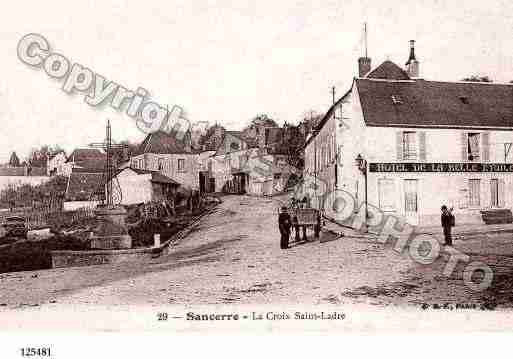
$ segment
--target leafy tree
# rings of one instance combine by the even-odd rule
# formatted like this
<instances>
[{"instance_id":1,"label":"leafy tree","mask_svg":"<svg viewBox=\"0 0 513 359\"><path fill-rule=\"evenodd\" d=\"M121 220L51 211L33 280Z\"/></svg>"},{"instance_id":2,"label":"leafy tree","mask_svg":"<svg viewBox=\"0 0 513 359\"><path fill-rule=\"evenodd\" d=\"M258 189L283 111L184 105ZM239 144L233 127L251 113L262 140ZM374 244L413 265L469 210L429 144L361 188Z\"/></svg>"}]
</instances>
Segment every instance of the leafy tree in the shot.
<instances>
[{"instance_id":1,"label":"leafy tree","mask_svg":"<svg viewBox=\"0 0 513 359\"><path fill-rule=\"evenodd\" d=\"M12 152L9 162L9 166L14 167L20 167L20 161L16 153L17 152Z\"/></svg>"},{"instance_id":2,"label":"leafy tree","mask_svg":"<svg viewBox=\"0 0 513 359\"><path fill-rule=\"evenodd\" d=\"M490 83L494 81L487 75L486 76L473 75L469 77L467 77L462 79L462 81L477 82L483 82Z\"/></svg>"},{"instance_id":3,"label":"leafy tree","mask_svg":"<svg viewBox=\"0 0 513 359\"><path fill-rule=\"evenodd\" d=\"M224 137L226 130L224 127L216 123L213 126L209 127L204 135L200 136L198 143L199 147L205 150L216 150L220 145Z\"/></svg>"}]
</instances>

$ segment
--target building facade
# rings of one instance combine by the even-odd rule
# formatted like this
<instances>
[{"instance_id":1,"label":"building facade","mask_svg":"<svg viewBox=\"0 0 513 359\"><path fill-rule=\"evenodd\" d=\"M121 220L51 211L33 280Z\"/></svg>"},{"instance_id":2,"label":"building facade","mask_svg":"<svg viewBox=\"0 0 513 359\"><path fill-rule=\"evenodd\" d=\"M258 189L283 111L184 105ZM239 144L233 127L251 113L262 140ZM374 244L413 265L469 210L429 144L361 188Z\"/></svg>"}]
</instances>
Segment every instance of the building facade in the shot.
<instances>
[{"instance_id":1,"label":"building facade","mask_svg":"<svg viewBox=\"0 0 513 359\"><path fill-rule=\"evenodd\" d=\"M313 192L313 196L342 189L355 198L357 212L364 210L366 203L386 214L392 214L413 225L440 225L440 207L444 204L453 209L458 223L482 223L484 214L496 211L509 212L509 219L513 205L513 157L510 150L513 142L513 86L508 84L427 81L419 77L419 63L416 59L412 42L406 71L388 60L372 71L360 71L360 77L354 79L351 89L332 106L307 142L305 150L305 176L317 182L317 193ZM315 206L331 206L318 200ZM356 158L362 159L363 167L359 168ZM371 64L368 59L359 64Z\"/></svg>"},{"instance_id":2,"label":"building facade","mask_svg":"<svg viewBox=\"0 0 513 359\"><path fill-rule=\"evenodd\" d=\"M138 170L157 171L176 182L182 186L192 190L199 190L200 154L190 149L185 148L183 144L178 142L174 137L162 132L157 132L147 136L147 138L140 145L138 154L132 157L130 163L130 167Z\"/></svg>"}]
</instances>

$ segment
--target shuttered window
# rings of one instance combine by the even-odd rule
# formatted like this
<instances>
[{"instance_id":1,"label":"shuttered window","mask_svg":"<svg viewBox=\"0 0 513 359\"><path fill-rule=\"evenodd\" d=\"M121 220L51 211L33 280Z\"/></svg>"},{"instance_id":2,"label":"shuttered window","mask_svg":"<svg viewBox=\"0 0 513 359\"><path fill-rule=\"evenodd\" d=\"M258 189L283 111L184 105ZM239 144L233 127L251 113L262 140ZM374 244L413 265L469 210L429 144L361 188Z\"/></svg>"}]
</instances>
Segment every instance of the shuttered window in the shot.
<instances>
[{"instance_id":1,"label":"shuttered window","mask_svg":"<svg viewBox=\"0 0 513 359\"><path fill-rule=\"evenodd\" d=\"M418 133L419 143L419 160L424 161L425 161L427 157L426 144L426 133L424 132L420 132Z\"/></svg>"},{"instance_id":2,"label":"shuttered window","mask_svg":"<svg viewBox=\"0 0 513 359\"><path fill-rule=\"evenodd\" d=\"M504 198L505 194L504 191L505 183L504 179L491 179L490 182L490 188L491 202L490 200L491 207L496 207L500 208L504 207Z\"/></svg>"},{"instance_id":3,"label":"shuttered window","mask_svg":"<svg viewBox=\"0 0 513 359\"><path fill-rule=\"evenodd\" d=\"M427 156L426 149L426 133L422 131L423 132L407 131L398 131L396 134L396 141L397 161L416 161L418 160L425 161Z\"/></svg>"},{"instance_id":4,"label":"shuttered window","mask_svg":"<svg viewBox=\"0 0 513 359\"><path fill-rule=\"evenodd\" d=\"M490 158L489 149L490 149L489 142L489 132L483 132L481 138L482 136L482 161L485 162L489 162Z\"/></svg>"},{"instance_id":5,"label":"shuttered window","mask_svg":"<svg viewBox=\"0 0 513 359\"><path fill-rule=\"evenodd\" d=\"M404 131L402 137L403 145L402 143L403 153L403 159L406 160L417 160L417 143L416 138L417 136L416 132L410 131Z\"/></svg>"},{"instance_id":6,"label":"shuttered window","mask_svg":"<svg viewBox=\"0 0 513 359\"><path fill-rule=\"evenodd\" d=\"M480 179L470 179L469 182L469 206L474 207L480 206Z\"/></svg>"},{"instance_id":7,"label":"shuttered window","mask_svg":"<svg viewBox=\"0 0 513 359\"><path fill-rule=\"evenodd\" d=\"M479 162L481 159L481 134L479 133L468 133L467 136L467 160L470 161L475 162Z\"/></svg>"}]
</instances>

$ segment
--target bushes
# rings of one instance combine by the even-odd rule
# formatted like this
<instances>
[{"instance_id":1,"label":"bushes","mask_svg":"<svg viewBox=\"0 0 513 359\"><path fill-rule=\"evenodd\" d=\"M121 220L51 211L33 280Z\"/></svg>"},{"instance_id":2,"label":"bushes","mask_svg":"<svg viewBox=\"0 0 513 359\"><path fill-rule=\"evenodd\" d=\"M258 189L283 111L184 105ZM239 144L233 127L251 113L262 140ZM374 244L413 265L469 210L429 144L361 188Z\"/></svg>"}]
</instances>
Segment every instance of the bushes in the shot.
<instances>
[{"instance_id":1,"label":"bushes","mask_svg":"<svg viewBox=\"0 0 513 359\"><path fill-rule=\"evenodd\" d=\"M69 236L56 236L51 238L43 239L39 241L25 241L17 242L5 247L0 248L0 273L8 272L46 269L50 269L52 265L50 251L55 250L82 250L89 249L89 245L88 241Z\"/></svg>"},{"instance_id":2,"label":"bushes","mask_svg":"<svg viewBox=\"0 0 513 359\"><path fill-rule=\"evenodd\" d=\"M161 243L168 240L175 234L185 227L183 224L176 222L166 222L162 220L149 218L144 220L137 226L130 229L129 233L132 238L132 247L151 247L154 243L154 234L159 233L161 234Z\"/></svg>"}]
</instances>

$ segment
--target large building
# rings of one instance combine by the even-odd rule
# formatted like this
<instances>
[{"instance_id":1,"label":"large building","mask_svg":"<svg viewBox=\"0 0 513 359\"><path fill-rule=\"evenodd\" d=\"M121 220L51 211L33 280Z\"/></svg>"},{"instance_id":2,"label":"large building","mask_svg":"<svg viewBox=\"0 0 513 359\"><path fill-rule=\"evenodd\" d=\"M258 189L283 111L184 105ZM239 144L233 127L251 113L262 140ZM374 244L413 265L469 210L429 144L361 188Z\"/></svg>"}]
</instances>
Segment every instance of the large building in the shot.
<instances>
[{"instance_id":1,"label":"large building","mask_svg":"<svg viewBox=\"0 0 513 359\"><path fill-rule=\"evenodd\" d=\"M419 65L412 40L409 59L404 70L391 61L386 61L372 71L370 58L359 58L359 76L355 78L349 91L331 107L308 140L305 150L305 175L320 183L319 191L329 192L344 190L353 196L359 208L365 208L364 203L377 207L386 214L393 214L413 225L439 225L441 204L453 207L458 223L482 223L484 216L502 213L505 221L511 221L511 209L513 205L513 158L510 149L513 142L513 85L489 83L429 81L419 77ZM357 166L357 157L363 166Z\"/></svg>"}]
</instances>

